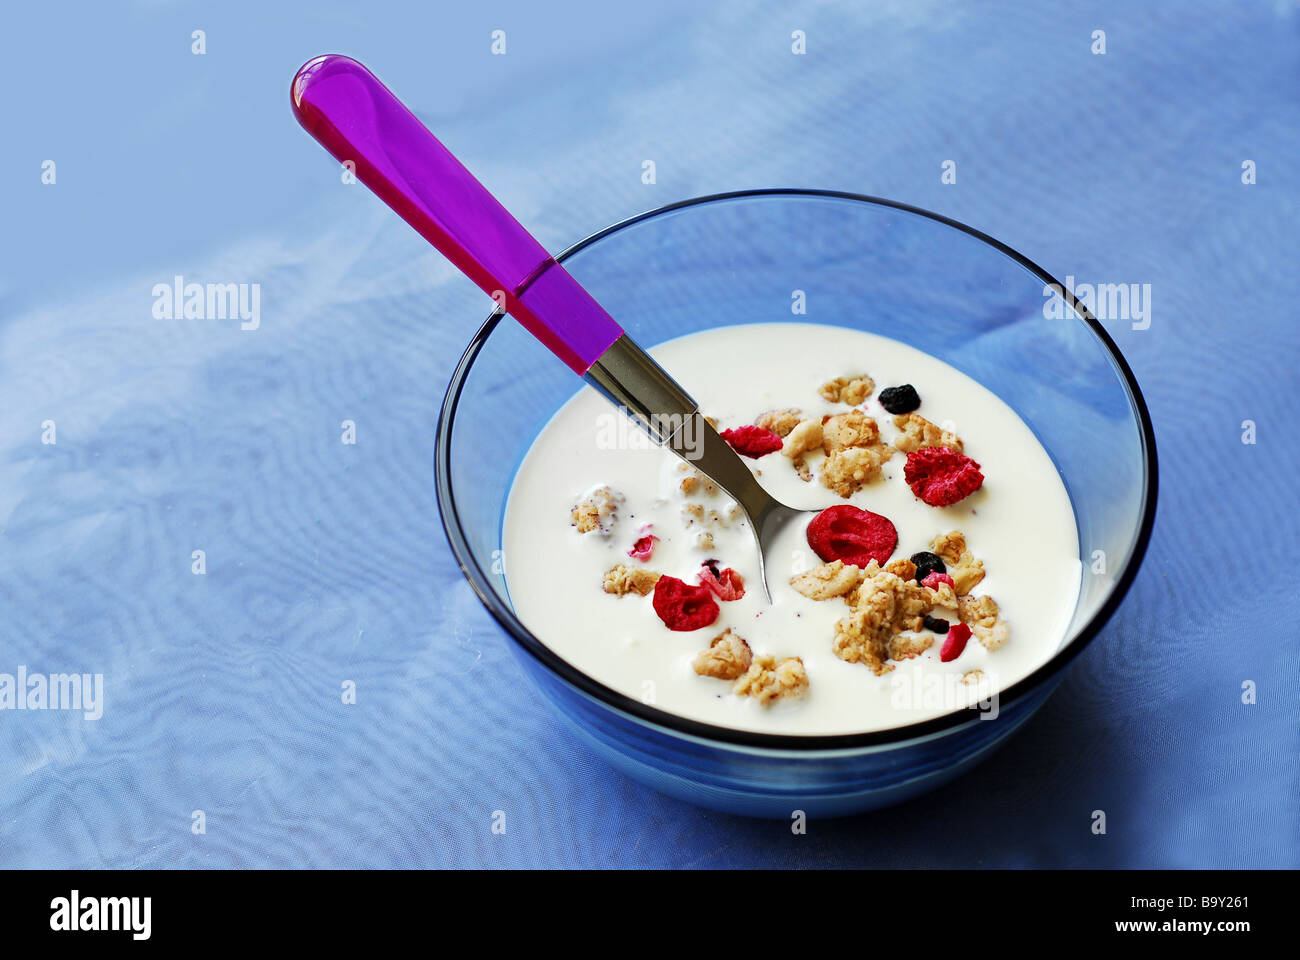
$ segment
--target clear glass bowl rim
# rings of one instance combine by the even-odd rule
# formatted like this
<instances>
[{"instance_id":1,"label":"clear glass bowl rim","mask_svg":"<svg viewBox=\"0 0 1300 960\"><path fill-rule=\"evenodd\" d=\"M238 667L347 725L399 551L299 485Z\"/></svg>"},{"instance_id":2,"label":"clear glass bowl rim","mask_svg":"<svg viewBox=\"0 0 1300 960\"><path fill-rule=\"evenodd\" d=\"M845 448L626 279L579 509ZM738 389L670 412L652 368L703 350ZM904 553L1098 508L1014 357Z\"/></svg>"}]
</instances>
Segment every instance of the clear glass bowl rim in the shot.
<instances>
[{"instance_id":1,"label":"clear glass bowl rim","mask_svg":"<svg viewBox=\"0 0 1300 960\"><path fill-rule=\"evenodd\" d=\"M435 443L435 482L439 512L452 552L475 593L496 621L525 652L565 682L616 711L676 735L706 742L783 751L835 751L909 743L978 721L965 709L933 719L875 732L816 736L768 734L723 727L683 718L625 696L582 673L539 641L498 596L475 558L461 524L450 480L451 444L457 406L474 359L505 314L500 308L493 311L470 341L451 378L441 407ZM1145 554L1154 524L1158 483L1158 467L1154 430L1144 397L1128 363L1100 322L1069 289L1024 255L981 231L946 216L905 203L851 192L805 188L764 188L709 194L664 205L618 221L571 245L554 258L561 263L587 247L623 229L683 208L731 200L782 197L836 199L870 204L920 216L966 233L1015 261L1047 285L1054 285L1069 305L1102 343L1123 379L1143 444L1144 488L1137 536L1130 554L1105 601L1073 641L1037 669L998 694L1003 708L1054 678L1088 646L1123 601Z\"/></svg>"}]
</instances>

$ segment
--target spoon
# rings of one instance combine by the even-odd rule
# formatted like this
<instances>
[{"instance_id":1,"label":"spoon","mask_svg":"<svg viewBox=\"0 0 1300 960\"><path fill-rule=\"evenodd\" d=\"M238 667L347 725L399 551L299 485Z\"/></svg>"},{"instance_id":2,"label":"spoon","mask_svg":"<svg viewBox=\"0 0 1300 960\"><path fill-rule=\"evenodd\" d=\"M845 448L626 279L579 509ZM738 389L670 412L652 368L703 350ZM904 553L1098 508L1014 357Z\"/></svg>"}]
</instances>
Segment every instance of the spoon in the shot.
<instances>
[{"instance_id":1,"label":"spoon","mask_svg":"<svg viewBox=\"0 0 1300 960\"><path fill-rule=\"evenodd\" d=\"M560 359L642 428L654 441L676 453L718 485L742 507L756 540L764 590L771 603L764 555L784 527L806 513L776 501L757 481L749 468L701 414L696 403L680 384L627 335L587 291L552 257L395 96L361 63L341 55L312 58L297 72L291 85L291 106L300 124L336 159L353 167L353 174Z\"/></svg>"}]
</instances>

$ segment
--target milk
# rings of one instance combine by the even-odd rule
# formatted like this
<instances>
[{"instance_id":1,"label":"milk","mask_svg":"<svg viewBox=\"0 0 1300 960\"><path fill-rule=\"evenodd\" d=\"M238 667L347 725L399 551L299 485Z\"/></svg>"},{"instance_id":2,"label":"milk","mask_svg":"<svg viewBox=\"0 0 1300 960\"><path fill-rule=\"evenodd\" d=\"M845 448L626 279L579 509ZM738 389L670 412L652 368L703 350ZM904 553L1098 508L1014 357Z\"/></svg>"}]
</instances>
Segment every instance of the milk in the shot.
<instances>
[{"instance_id":1,"label":"milk","mask_svg":"<svg viewBox=\"0 0 1300 960\"><path fill-rule=\"evenodd\" d=\"M503 560L508 592L516 614L535 636L579 671L632 698L693 720L750 731L804 735L857 733L891 728L939 716L1011 685L1048 660L1061 647L1078 595L1082 571L1074 514L1065 488L1045 450L1013 410L982 385L928 354L878 335L826 325L766 323L717 328L664 343L649 351L724 428L750 423L765 410L798 407L805 418L847 412L849 405L823 401L816 389L828 379L865 372L875 380L876 390L859 408L879 422L885 443L898 434L877 398L882 388L911 383L922 397L918 414L959 435L986 477L983 488L953 506L937 509L917 499L902 478L906 455L898 452L884 467L884 477L845 500L817 482L820 453L807 456L815 478L805 484L781 452L746 461L772 496L792 506L816 510L844 502L887 516L899 531L894 559L927 549L935 535L959 529L987 575L971 593L993 596L1012 637L1000 650L986 651L974 637L956 660L940 663L941 634L927 652L879 677L863 664L843 662L831 650L835 622L849 612L844 599L813 601L792 590L789 578L821 562L806 543L806 521L788 525L766 556L773 603L767 603L759 577L757 547L745 519L707 527L715 543L705 551L695 545L701 524L683 525L682 505L694 501L726 518L732 503L724 494L683 496L681 460L618 421L623 415L589 387L581 389L544 427L523 460L510 491L503 524ZM701 562L711 558L743 575L748 589L741 600L721 603L717 622L694 632L672 632L656 616L649 597L603 593L603 574L616 564L643 565L626 554L647 524L660 539L646 568L695 584ZM732 694L730 682L696 675L691 660L727 627L745 637L755 654L802 658L811 684L805 697L768 706ZM626 497L609 536L576 533L569 511L583 492L604 483ZM961 680L980 669L984 683L974 688ZM955 613L936 608L933 615L957 622Z\"/></svg>"}]
</instances>

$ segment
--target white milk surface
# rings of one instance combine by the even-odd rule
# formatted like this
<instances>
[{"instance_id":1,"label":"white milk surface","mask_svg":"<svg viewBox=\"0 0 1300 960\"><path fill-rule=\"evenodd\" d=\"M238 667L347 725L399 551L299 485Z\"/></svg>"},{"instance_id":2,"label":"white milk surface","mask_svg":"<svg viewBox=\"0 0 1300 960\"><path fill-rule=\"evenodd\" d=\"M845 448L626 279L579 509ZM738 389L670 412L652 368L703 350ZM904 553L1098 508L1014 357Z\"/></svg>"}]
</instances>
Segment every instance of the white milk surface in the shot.
<instances>
[{"instance_id":1,"label":"white milk surface","mask_svg":"<svg viewBox=\"0 0 1300 960\"><path fill-rule=\"evenodd\" d=\"M1009 686L1048 660L1060 645L1077 600L1081 574L1075 519L1068 495L1048 455L1014 411L984 386L935 358L886 337L825 325L763 323L713 329L662 344L649 351L724 428L750 423L763 411L795 407L806 417L848 411L849 405L827 403L816 391L826 380L864 372L875 380L875 391L859 408L878 422L887 443L898 434L877 396L886 387L912 383L921 397L920 415L958 434L986 477L982 489L952 507L936 508L917 500L902 478L906 455L898 452L884 467L885 477L845 500L819 483L820 452L806 458L815 476L805 484L780 452L746 461L777 500L814 510L845 502L884 515L894 523L900 536L894 559L927 549L936 534L960 529L987 575L971 593L992 595L1011 630L1010 643L990 653L973 636L955 661L940 663L941 634L927 652L878 678L866 665L841 661L832 651L833 625L849 611L843 598L816 602L793 591L789 578L821 562L806 543L806 523L791 524L767 556L774 602L769 607L759 580L756 544L743 518L714 531L713 549L701 550L682 517L681 459L653 445L598 393L586 387L560 409L535 440L512 485L503 525L504 566L509 595L519 618L541 641L580 671L634 699L684 717L726 727L778 734L843 734L880 730L928 719L967 705L975 695L959 678L981 668L988 678L983 694ZM703 559L735 568L746 580L746 596L722 607L716 623L694 632L671 632L655 614L650 597L606 595L602 575L617 563L675 576L693 586ZM745 637L755 654L802 658L811 684L805 697L765 706L731 693L731 682L695 675L691 660L727 627ZM577 533L569 510L583 493L604 483L627 497L609 536ZM626 555L646 522L660 539L652 559L644 565ZM728 497L697 494L690 499L725 515ZM955 614L937 608L933 614L957 623Z\"/></svg>"}]
</instances>

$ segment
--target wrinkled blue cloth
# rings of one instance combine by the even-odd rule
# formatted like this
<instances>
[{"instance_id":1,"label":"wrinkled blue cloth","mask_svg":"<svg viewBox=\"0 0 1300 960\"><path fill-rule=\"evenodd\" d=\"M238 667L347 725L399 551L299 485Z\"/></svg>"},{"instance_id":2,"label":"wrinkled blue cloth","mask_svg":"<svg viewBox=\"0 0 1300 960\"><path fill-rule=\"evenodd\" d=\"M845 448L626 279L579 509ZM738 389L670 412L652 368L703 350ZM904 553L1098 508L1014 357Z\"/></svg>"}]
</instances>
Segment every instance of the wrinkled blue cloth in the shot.
<instances>
[{"instance_id":1,"label":"wrinkled blue cloth","mask_svg":"<svg viewBox=\"0 0 1300 960\"><path fill-rule=\"evenodd\" d=\"M0 711L0 867L802 866L1292 867L1300 865L1296 532L1300 333L1294 302L1300 142L1300 9L1295 2L704 4L386 5L324 1L306 4L20 6L6 11L0 62L7 98L0 305L0 671L103 673L103 717L67 711ZM296 127L287 84L300 63L321 52L346 52L368 63L552 250L632 213L699 194L757 186L815 186L881 195L941 212L993 234L1063 279L1152 285L1149 329L1109 321L1151 404L1161 455L1161 507L1149 555L1125 603L1040 714L998 754L950 786L891 812L809 825L808 833L709 812L651 793L593 759L540 702L453 563L437 516L430 465L435 418L453 364L491 304ZM174 279L260 284L259 323L155 317L153 288ZM343 420L355 422L356 444L340 443Z\"/></svg>"}]
</instances>

